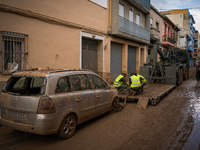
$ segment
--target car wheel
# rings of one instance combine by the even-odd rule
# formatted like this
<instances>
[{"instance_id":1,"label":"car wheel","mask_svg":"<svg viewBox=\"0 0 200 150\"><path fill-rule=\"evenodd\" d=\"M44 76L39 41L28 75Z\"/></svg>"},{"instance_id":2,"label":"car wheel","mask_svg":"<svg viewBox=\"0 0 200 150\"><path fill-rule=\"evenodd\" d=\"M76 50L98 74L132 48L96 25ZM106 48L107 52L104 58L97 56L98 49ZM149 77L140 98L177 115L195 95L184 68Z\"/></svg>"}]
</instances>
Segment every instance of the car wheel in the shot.
<instances>
[{"instance_id":1,"label":"car wheel","mask_svg":"<svg viewBox=\"0 0 200 150\"><path fill-rule=\"evenodd\" d=\"M76 118L74 114L68 114L63 120L60 126L60 127L59 131L57 135L58 137L66 139L72 137L74 135L76 128Z\"/></svg>"},{"instance_id":2,"label":"car wheel","mask_svg":"<svg viewBox=\"0 0 200 150\"><path fill-rule=\"evenodd\" d=\"M112 103L111 109L110 110L111 112L115 112L117 108L118 103L119 105L119 100L116 98L115 97Z\"/></svg>"}]
</instances>

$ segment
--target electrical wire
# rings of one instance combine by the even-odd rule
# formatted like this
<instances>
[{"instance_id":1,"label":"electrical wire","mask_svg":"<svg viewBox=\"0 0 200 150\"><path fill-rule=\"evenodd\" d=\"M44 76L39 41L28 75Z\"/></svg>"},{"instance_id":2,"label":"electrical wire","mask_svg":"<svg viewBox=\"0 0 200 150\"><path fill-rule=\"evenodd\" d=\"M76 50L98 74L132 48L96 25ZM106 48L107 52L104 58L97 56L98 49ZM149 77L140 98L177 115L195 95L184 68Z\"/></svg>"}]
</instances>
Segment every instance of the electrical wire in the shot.
<instances>
[{"instance_id":1,"label":"electrical wire","mask_svg":"<svg viewBox=\"0 0 200 150\"><path fill-rule=\"evenodd\" d=\"M200 9L200 7L195 7L197 8L185 8L173 9L159 9L157 10L162 11L166 10L165 11L173 10L177 10L181 9L179 10L186 9L190 9L188 10L195 9Z\"/></svg>"}]
</instances>

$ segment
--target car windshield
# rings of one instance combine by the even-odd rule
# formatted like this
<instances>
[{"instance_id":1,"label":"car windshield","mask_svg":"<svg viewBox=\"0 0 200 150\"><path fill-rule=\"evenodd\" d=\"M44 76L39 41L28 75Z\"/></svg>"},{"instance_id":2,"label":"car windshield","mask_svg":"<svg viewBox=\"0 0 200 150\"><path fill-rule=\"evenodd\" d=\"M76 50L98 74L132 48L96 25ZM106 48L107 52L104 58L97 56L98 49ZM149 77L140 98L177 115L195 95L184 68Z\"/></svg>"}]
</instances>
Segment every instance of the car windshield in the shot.
<instances>
[{"instance_id":1,"label":"car windshield","mask_svg":"<svg viewBox=\"0 0 200 150\"><path fill-rule=\"evenodd\" d=\"M5 92L15 95L27 96L34 95L43 95L45 92L45 86L46 78L44 77L35 77L17 76L12 76L7 82L5 86L2 91Z\"/></svg>"}]
</instances>

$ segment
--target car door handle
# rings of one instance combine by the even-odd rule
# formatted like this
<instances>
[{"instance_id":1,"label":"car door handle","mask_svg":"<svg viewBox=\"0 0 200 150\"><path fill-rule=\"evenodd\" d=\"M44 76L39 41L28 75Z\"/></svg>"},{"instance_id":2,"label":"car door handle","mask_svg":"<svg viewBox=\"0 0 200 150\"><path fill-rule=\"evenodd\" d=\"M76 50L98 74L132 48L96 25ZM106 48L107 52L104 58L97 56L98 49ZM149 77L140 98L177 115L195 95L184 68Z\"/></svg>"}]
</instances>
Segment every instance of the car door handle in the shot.
<instances>
[{"instance_id":1,"label":"car door handle","mask_svg":"<svg viewBox=\"0 0 200 150\"><path fill-rule=\"evenodd\" d=\"M78 98L77 97L76 102L80 102L81 100L82 99Z\"/></svg>"},{"instance_id":2,"label":"car door handle","mask_svg":"<svg viewBox=\"0 0 200 150\"><path fill-rule=\"evenodd\" d=\"M102 96L100 95L95 96L98 98L99 98Z\"/></svg>"}]
</instances>

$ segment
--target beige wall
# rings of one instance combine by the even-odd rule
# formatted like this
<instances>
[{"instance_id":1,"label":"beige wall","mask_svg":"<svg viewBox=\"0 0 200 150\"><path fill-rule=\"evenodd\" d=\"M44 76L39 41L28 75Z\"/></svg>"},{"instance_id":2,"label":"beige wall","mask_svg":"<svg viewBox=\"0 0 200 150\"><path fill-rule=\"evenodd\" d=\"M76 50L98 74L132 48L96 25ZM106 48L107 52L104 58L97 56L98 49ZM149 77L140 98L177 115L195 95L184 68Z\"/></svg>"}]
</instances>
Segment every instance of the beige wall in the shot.
<instances>
[{"instance_id":1,"label":"beige wall","mask_svg":"<svg viewBox=\"0 0 200 150\"><path fill-rule=\"evenodd\" d=\"M17 15L0 12L0 20L4 20L0 25L0 31L7 31L21 33L28 34L28 55L27 60L29 64L33 67L40 67L44 68L48 66L55 68L79 68L80 48L80 42L80 30L69 28L63 26L59 26L47 23L33 19L28 18Z\"/></svg>"},{"instance_id":2,"label":"beige wall","mask_svg":"<svg viewBox=\"0 0 200 150\"><path fill-rule=\"evenodd\" d=\"M107 9L99 6L92 2L88 0L38 0L0 0L0 3L30 11L32 12L36 12L40 14L49 16L63 20L64 20L79 24L84 24L85 26L93 28L94 27L97 29L105 31L107 30L107 20L106 22L107 16Z\"/></svg>"},{"instance_id":3,"label":"beige wall","mask_svg":"<svg viewBox=\"0 0 200 150\"><path fill-rule=\"evenodd\" d=\"M182 13L178 14L171 14L166 16L176 25L178 24L179 25L182 27L184 27L184 30L189 37L190 35L190 33L188 31L188 20L187 20L185 15ZM182 17L179 16L182 15Z\"/></svg>"},{"instance_id":4,"label":"beige wall","mask_svg":"<svg viewBox=\"0 0 200 150\"><path fill-rule=\"evenodd\" d=\"M185 14L171 14L166 16L176 25L177 24L181 26L182 27L184 27L184 16L183 15ZM182 15L182 18L179 16Z\"/></svg>"},{"instance_id":5,"label":"beige wall","mask_svg":"<svg viewBox=\"0 0 200 150\"><path fill-rule=\"evenodd\" d=\"M81 33L81 29L74 28L70 28L67 26L61 25L57 25L50 23L45 22L40 20L22 16L11 13L1 12L0 10L0 18L1 22L0 27L0 31L7 31L28 34L28 55L27 60L29 64L33 67L40 67L44 68L48 66L52 68L80 68L80 57ZM0 3L13 7L21 11L30 11L39 14L37 13L56 19L61 19L64 21L69 21L75 23L79 23L87 28L83 29L82 30L87 32L87 29L92 29L93 33L89 30L89 33L96 35L95 30L106 33L107 29L107 9L99 6L87 0L73 0L73 2L68 0L62 0L56 1L50 0L46 1L18 0L0 0ZM103 49L103 42L97 47ZM103 61L104 60L100 59L99 63ZM103 66L99 69L103 70ZM76 5L77 2L80 5ZM99 55L104 55L100 53Z\"/></svg>"},{"instance_id":6,"label":"beige wall","mask_svg":"<svg viewBox=\"0 0 200 150\"><path fill-rule=\"evenodd\" d=\"M110 80L110 57L111 41L123 44L122 61L122 71L127 72L128 45L136 47L136 70L139 74L139 67L145 63L146 51L146 45L140 45L133 41L110 37L107 34L107 9L97 5L87 0L60 0L56 1L50 0L46 1L42 0L41 1L25 0L0 0L0 4L5 4L25 13L31 12L29 16L0 11L0 31L6 31L28 34L28 49L27 60L31 67L35 68L39 67L44 68L48 67L58 69L64 69L81 68L82 59L81 58L82 51L81 40L87 34L87 38L98 40L97 55L98 73L108 81ZM40 18L31 18L32 14L40 15L48 18L48 16L53 19L61 21L61 24L44 21ZM69 26L67 23L72 22L73 24ZM134 10L134 15L136 14L137 10ZM27 64L25 68L30 68ZM82 26L73 26L79 24Z\"/></svg>"}]
</instances>

